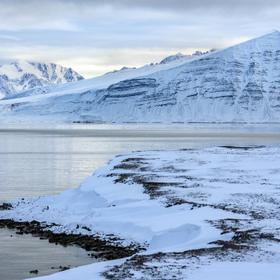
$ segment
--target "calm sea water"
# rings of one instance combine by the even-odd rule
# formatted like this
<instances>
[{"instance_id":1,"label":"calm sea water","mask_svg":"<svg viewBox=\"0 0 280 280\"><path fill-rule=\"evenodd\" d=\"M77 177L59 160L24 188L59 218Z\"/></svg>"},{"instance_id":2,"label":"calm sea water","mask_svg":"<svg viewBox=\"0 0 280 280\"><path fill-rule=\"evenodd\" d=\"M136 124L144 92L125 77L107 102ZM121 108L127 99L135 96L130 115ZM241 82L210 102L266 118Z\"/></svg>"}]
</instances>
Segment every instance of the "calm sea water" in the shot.
<instances>
[{"instance_id":1,"label":"calm sea water","mask_svg":"<svg viewBox=\"0 0 280 280\"><path fill-rule=\"evenodd\" d=\"M132 125L71 125L46 127L28 127L20 128L16 126L0 127L0 202L20 197L27 197L59 193L67 188L77 187L84 178L103 165L114 156L118 154L135 150L196 148L217 145L270 145L280 143L280 125L274 125L196 125ZM86 264L92 261L85 252L77 248L64 248L60 246L51 245L47 242L28 236L18 236L6 230L0 230L0 279L16 280L29 276L28 271L38 268L41 274L53 273L52 267L58 264L67 265L77 265Z\"/></svg>"}]
</instances>

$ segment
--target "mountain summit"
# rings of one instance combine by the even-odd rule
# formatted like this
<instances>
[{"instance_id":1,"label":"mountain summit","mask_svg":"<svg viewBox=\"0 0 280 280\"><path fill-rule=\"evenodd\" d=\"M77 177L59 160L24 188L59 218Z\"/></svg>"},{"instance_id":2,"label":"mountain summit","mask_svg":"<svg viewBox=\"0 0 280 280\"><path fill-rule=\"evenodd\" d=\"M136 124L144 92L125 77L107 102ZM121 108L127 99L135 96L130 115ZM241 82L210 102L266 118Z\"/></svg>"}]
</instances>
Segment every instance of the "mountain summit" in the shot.
<instances>
[{"instance_id":1,"label":"mountain summit","mask_svg":"<svg viewBox=\"0 0 280 280\"><path fill-rule=\"evenodd\" d=\"M42 87L48 85L52 85L76 81L83 79L81 75L74 71L70 68L63 67L59 65L52 63L45 63L22 61L16 61L9 64L5 64L0 66L0 98L6 96L10 96L24 90L28 90L34 88Z\"/></svg>"}]
</instances>

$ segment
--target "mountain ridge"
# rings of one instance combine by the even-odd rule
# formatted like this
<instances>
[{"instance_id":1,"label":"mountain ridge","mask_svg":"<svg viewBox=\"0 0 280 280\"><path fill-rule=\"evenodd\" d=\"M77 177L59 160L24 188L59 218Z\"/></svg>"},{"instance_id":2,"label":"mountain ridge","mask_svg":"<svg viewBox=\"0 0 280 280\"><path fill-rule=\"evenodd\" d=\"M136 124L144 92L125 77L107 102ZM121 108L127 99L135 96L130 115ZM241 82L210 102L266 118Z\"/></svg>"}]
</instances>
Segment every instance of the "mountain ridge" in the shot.
<instances>
[{"instance_id":1,"label":"mountain ridge","mask_svg":"<svg viewBox=\"0 0 280 280\"><path fill-rule=\"evenodd\" d=\"M278 74L280 70L280 32L274 32L222 50L209 53L197 58L173 64L172 67L159 68L155 71L139 73L133 77L125 78L116 82L110 80L99 87L93 87L94 83L88 87L65 91L67 96L58 92L50 96L43 101L39 98L30 102L30 99L14 101L18 105L11 108L11 103L1 104L8 114L17 115L32 115L40 110L40 115L47 118L55 113L59 120L70 121L86 121L93 122L97 121L112 122L257 122L280 122L280 78Z\"/></svg>"}]
</instances>

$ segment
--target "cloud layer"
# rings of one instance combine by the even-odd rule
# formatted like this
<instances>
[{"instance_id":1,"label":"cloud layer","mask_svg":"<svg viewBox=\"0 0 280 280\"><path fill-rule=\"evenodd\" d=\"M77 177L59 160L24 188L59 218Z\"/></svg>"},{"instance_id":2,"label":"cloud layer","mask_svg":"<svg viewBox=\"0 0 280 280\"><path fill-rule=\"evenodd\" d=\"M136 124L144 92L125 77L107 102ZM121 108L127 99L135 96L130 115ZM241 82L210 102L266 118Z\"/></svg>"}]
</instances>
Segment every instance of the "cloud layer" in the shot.
<instances>
[{"instance_id":1,"label":"cloud layer","mask_svg":"<svg viewBox=\"0 0 280 280\"><path fill-rule=\"evenodd\" d=\"M62 63L67 66L71 66L88 77L103 73L124 66L136 66L161 59L162 57L179 51L189 53L196 49L222 48L230 45L274 30L279 28L279 22L280 2L271 0L264 1L256 0L229 0L225 1L213 0L132 0L50 0L46 1L30 0L0 0L0 62L12 59L46 60Z\"/></svg>"}]
</instances>

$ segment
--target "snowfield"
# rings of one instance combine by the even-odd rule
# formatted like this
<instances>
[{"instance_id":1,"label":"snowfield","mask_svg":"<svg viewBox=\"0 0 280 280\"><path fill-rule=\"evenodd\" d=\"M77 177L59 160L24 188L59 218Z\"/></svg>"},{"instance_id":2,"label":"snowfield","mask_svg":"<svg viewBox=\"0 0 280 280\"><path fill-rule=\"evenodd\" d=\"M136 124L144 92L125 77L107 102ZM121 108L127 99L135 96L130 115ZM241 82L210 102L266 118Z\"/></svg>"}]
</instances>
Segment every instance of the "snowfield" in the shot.
<instances>
[{"instance_id":1,"label":"snowfield","mask_svg":"<svg viewBox=\"0 0 280 280\"><path fill-rule=\"evenodd\" d=\"M124 246L137 244L144 249L128 258L100 262L41 278L53 280L76 279L216 279L240 279L253 280L276 279L280 277L280 193L279 189L280 175L280 147L215 147L211 148L170 151L152 151L136 152L115 157L109 164L89 177L76 189L70 189L58 195L13 201L13 209L0 211L0 219L12 219L16 221L30 221L35 220L48 225L53 232L78 233L99 236L105 239L115 235L115 242Z\"/></svg>"}]
</instances>

